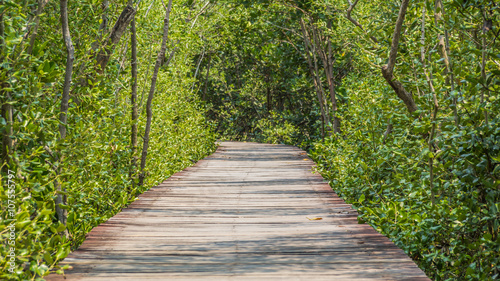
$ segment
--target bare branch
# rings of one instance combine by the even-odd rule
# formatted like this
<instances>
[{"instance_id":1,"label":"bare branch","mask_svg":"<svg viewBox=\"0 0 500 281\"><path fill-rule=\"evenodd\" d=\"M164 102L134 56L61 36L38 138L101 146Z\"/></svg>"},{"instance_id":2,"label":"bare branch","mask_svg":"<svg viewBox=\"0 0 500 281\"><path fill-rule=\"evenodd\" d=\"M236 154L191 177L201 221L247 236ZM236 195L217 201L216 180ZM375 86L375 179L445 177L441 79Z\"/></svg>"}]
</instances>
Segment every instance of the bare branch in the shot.
<instances>
[{"instance_id":1,"label":"bare branch","mask_svg":"<svg viewBox=\"0 0 500 281\"><path fill-rule=\"evenodd\" d=\"M382 143L385 144L386 144L386 141L389 135L392 133L393 127L391 120L389 120L387 126L386 131L384 133Z\"/></svg>"},{"instance_id":2,"label":"bare branch","mask_svg":"<svg viewBox=\"0 0 500 281\"><path fill-rule=\"evenodd\" d=\"M292 33L297 36L301 37L302 36L295 31L291 29L285 27L279 26L271 22L267 21L265 22L276 27L283 30L288 31Z\"/></svg>"},{"instance_id":3,"label":"bare branch","mask_svg":"<svg viewBox=\"0 0 500 281\"><path fill-rule=\"evenodd\" d=\"M151 80L151 84L146 107L147 115L146 125L145 129L143 145L140 168L141 172L139 176L139 181L138 185L142 187L146 173L145 169L148 151L149 143L149 136L151 128L151 124L153 115L152 108L152 102L156 86L158 75L159 70L163 62L165 57L167 40L168 40L169 28L170 15L172 8L172 1L174 0L169 0L164 20L163 34L161 47L156 60L154 72Z\"/></svg>"},{"instance_id":4,"label":"bare branch","mask_svg":"<svg viewBox=\"0 0 500 281\"><path fill-rule=\"evenodd\" d=\"M359 0L357 0L353 3L349 0L348 0L349 6L349 7L346 12L346 18L350 21L355 25L361 29L366 35L366 32L363 27L359 22L352 18L351 14L357 4ZM370 39L376 43L378 43L378 41L374 36L370 36Z\"/></svg>"},{"instance_id":5,"label":"bare branch","mask_svg":"<svg viewBox=\"0 0 500 281\"><path fill-rule=\"evenodd\" d=\"M69 97L72 78L74 55L74 48L71 37L69 29L67 7L67 0L60 0L61 16L63 38L66 46L67 55L67 59L62 97L60 113L60 120L61 124L59 125L60 137L63 140L66 136L66 132L67 114L69 106Z\"/></svg>"},{"instance_id":6,"label":"bare branch","mask_svg":"<svg viewBox=\"0 0 500 281\"><path fill-rule=\"evenodd\" d=\"M35 41L38 31L40 20L40 15L45 7L49 0L39 0L37 9L35 17L35 25L33 29L33 33L30 39L29 47L28 48L27 53L30 54L32 53ZM26 37L27 37L29 33L29 28L25 36Z\"/></svg>"},{"instance_id":7,"label":"bare branch","mask_svg":"<svg viewBox=\"0 0 500 281\"><path fill-rule=\"evenodd\" d=\"M402 27L406 13L409 2L409 0L403 0L402 4L401 5L399 14L396 22L396 26L393 35L390 53L389 56L389 61L387 67L388 70L392 77L392 74L396 60L401 33Z\"/></svg>"},{"instance_id":8,"label":"bare branch","mask_svg":"<svg viewBox=\"0 0 500 281\"><path fill-rule=\"evenodd\" d=\"M415 112L418 108L410 92L406 91L404 87L400 81L396 80L393 76L393 72L397 56L399 42L401 34L402 27L407 9L410 0L403 0L401 5L394 32L389 57L389 61L387 65L381 66L382 74L385 79L388 83L393 89L398 97L404 102L409 112L411 113Z\"/></svg>"},{"instance_id":9,"label":"bare branch","mask_svg":"<svg viewBox=\"0 0 500 281\"><path fill-rule=\"evenodd\" d=\"M102 72L105 68L116 45L120 41L121 37L129 24L132 20L136 14L136 10L131 6L127 5L119 17L114 26L110 35L104 44L104 46L101 50L97 56L97 62L101 67Z\"/></svg>"},{"instance_id":10,"label":"bare branch","mask_svg":"<svg viewBox=\"0 0 500 281\"><path fill-rule=\"evenodd\" d=\"M199 16L204 13L207 8L209 5L210 3L211 5L210 1L207 1L207 2L202 8L198 14L196 15L194 20L190 28L192 29L194 26Z\"/></svg>"}]
</instances>

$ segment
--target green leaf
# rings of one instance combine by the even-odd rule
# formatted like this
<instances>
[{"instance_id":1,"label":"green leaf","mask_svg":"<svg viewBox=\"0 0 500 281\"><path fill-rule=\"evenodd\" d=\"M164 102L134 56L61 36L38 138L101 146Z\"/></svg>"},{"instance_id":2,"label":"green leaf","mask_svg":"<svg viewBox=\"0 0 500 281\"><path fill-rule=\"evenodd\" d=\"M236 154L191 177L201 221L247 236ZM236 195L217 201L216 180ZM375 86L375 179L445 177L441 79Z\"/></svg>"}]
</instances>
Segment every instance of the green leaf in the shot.
<instances>
[{"instance_id":1,"label":"green leaf","mask_svg":"<svg viewBox=\"0 0 500 281\"><path fill-rule=\"evenodd\" d=\"M52 257L50 253L46 252L43 255L44 259L50 264L52 264L54 262Z\"/></svg>"},{"instance_id":2,"label":"green leaf","mask_svg":"<svg viewBox=\"0 0 500 281\"><path fill-rule=\"evenodd\" d=\"M33 221L30 220L26 220L21 222L16 223L16 229L23 229Z\"/></svg>"},{"instance_id":3,"label":"green leaf","mask_svg":"<svg viewBox=\"0 0 500 281\"><path fill-rule=\"evenodd\" d=\"M53 213L53 210L47 209L43 209L45 210L42 210L39 214L43 216L43 215L47 215Z\"/></svg>"},{"instance_id":4,"label":"green leaf","mask_svg":"<svg viewBox=\"0 0 500 281\"><path fill-rule=\"evenodd\" d=\"M70 246L68 245L61 245L59 249L56 254L55 259L56 260L58 261L64 259L70 252Z\"/></svg>"},{"instance_id":5,"label":"green leaf","mask_svg":"<svg viewBox=\"0 0 500 281\"><path fill-rule=\"evenodd\" d=\"M63 223L59 222L58 226L57 226L56 230L58 233L63 231L67 228L66 227Z\"/></svg>"},{"instance_id":6,"label":"green leaf","mask_svg":"<svg viewBox=\"0 0 500 281\"><path fill-rule=\"evenodd\" d=\"M68 205L60 204L59 205L60 208L65 210L69 210L70 208Z\"/></svg>"}]
</instances>

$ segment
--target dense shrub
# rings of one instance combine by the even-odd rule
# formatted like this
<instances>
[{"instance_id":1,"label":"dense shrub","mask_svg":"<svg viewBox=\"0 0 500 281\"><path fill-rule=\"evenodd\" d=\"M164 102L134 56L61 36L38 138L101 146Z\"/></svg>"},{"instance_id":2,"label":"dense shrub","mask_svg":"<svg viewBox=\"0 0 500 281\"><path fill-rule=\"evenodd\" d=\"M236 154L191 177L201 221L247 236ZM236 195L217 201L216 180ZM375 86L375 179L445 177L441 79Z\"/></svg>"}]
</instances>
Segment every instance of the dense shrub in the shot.
<instances>
[{"instance_id":1,"label":"dense shrub","mask_svg":"<svg viewBox=\"0 0 500 281\"><path fill-rule=\"evenodd\" d=\"M170 65L161 69L153 103L153 118L146 170L146 180L143 186L137 186L137 175L132 173L131 163L130 46L130 32L126 32L117 46L106 69L101 74L92 57L92 46L99 43L99 33L103 32L103 41L128 1L109 1L109 9L105 12L96 9L95 1L69 1L70 32L75 46L75 63L67 127L68 133L64 140L59 137L59 116L66 59L59 18L59 1L50 1L40 16L40 24L32 52L28 53L29 40L24 39L26 27L32 27L34 15L40 1L2 1L0 6L5 43L2 47L2 85L1 104L12 106L13 118L11 126L4 109L0 120L2 135L8 135L11 127L14 145L7 158L2 159L0 196L1 202L0 243L0 280L39 280L50 271L59 269L57 263L81 244L89 230L108 219L134 200L136 196L207 155L215 149L215 134L203 114L204 109L190 87L192 83L193 55L200 45L200 39L185 32L192 26L183 20L189 12L189 5L174 4L170 33L173 42L181 39L191 47L178 49ZM147 10L149 3L143 2L136 17L138 34L139 134L138 146L140 151L145 122L145 105L154 63L161 39L164 10L160 3ZM68 211L67 226L58 221L55 211L57 193L65 194L67 201L62 207ZM99 30L102 12L110 22L106 30ZM12 267L8 255L16 256ZM169 51L174 50L169 42ZM59 185L63 191L57 191Z\"/></svg>"}]
</instances>

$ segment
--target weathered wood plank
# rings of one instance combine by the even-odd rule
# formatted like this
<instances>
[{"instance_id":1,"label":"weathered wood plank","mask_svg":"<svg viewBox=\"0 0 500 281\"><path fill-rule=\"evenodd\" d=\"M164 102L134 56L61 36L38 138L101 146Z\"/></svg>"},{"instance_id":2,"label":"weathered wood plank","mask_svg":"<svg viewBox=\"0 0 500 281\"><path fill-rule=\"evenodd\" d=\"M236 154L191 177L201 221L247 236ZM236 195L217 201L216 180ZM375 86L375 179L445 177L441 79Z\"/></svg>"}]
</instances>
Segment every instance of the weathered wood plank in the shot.
<instances>
[{"instance_id":1,"label":"weathered wood plank","mask_svg":"<svg viewBox=\"0 0 500 281\"><path fill-rule=\"evenodd\" d=\"M428 280L424 273L398 248L388 239L365 224L357 224L357 212L336 195L320 175L312 173L313 163L302 150L291 146L248 143L224 142L214 154L199 162L194 166L176 174L144 194L119 214L92 230L80 248L68 256L62 263L72 265L72 270L66 270L66 278L52 274L47 280L288 280Z\"/></svg>"}]
</instances>

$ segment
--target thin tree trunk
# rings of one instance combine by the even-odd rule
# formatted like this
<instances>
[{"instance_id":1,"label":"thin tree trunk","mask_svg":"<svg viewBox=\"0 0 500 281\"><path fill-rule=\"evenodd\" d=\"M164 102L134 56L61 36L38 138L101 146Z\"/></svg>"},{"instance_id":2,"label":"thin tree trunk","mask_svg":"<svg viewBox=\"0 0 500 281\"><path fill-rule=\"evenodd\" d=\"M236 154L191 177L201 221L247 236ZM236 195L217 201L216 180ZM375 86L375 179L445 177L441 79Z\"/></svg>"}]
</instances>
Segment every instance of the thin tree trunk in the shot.
<instances>
[{"instance_id":1,"label":"thin tree trunk","mask_svg":"<svg viewBox=\"0 0 500 281\"><path fill-rule=\"evenodd\" d=\"M205 50L203 50L201 57L197 65L197 67L194 74L194 81L192 85L191 89L195 89L194 88L196 82L196 78L198 74L200 66L202 62L205 55Z\"/></svg>"},{"instance_id":2,"label":"thin tree trunk","mask_svg":"<svg viewBox=\"0 0 500 281\"><path fill-rule=\"evenodd\" d=\"M327 80L330 97L332 104L332 116L333 120L332 124L333 132L338 134L340 131L339 126L340 120L336 116L337 105L335 89L333 73L333 64L330 56L331 54L331 42L327 36L327 46L328 50L325 52L322 48L323 44L324 45L318 32L313 26L313 34L316 52L321 59L323 63L324 72ZM326 113L328 117L328 122L330 122L329 118L330 116L325 95L325 103ZM331 28L331 21L329 21L329 25L327 22L327 27L330 26ZM319 78L319 72L318 75Z\"/></svg>"},{"instance_id":3,"label":"thin tree trunk","mask_svg":"<svg viewBox=\"0 0 500 281\"><path fill-rule=\"evenodd\" d=\"M301 17L300 22L301 28L303 36L304 46L305 48L306 58L308 65L310 74L313 80L317 95L320 108L322 125L321 130L321 134L323 138L325 136L324 131L325 113L323 105L322 96L315 72L314 67L310 53L311 51L310 41L311 41L307 33L307 31L303 20Z\"/></svg>"},{"instance_id":4,"label":"thin tree trunk","mask_svg":"<svg viewBox=\"0 0 500 281\"><path fill-rule=\"evenodd\" d=\"M176 46L171 52L168 59L164 60L164 61L161 66L168 66L173 58L175 53L178 48L178 46Z\"/></svg>"},{"instance_id":5,"label":"thin tree trunk","mask_svg":"<svg viewBox=\"0 0 500 281\"><path fill-rule=\"evenodd\" d=\"M339 133L341 132L340 127L340 120L337 116L337 109L338 111L337 103L335 87L335 83L333 75L333 68L332 49L330 37L327 37L328 42L327 43L328 52L327 55L328 70L330 75L330 81L329 86L332 104L333 126L334 133ZM332 28L332 21L330 18L327 23L327 27L330 31ZM329 12L329 7L328 10Z\"/></svg>"},{"instance_id":6,"label":"thin tree trunk","mask_svg":"<svg viewBox=\"0 0 500 281\"><path fill-rule=\"evenodd\" d=\"M355 0L354 4L353 2L352 4L351 0L348 0L349 6L348 10L347 8L346 18L356 26L361 29L365 34L366 32L363 27L359 22L352 18L351 14L353 10L357 4L359 0ZM374 43L378 43L378 41L374 36L370 36L370 38Z\"/></svg>"},{"instance_id":7,"label":"thin tree trunk","mask_svg":"<svg viewBox=\"0 0 500 281\"><path fill-rule=\"evenodd\" d=\"M127 5L120 15L114 26L110 35L106 41L103 45L103 47L97 55L97 62L100 66L100 72L103 72L109 61L112 53L115 47L119 42L124 32L136 14L136 10L131 6Z\"/></svg>"},{"instance_id":8,"label":"thin tree trunk","mask_svg":"<svg viewBox=\"0 0 500 281\"><path fill-rule=\"evenodd\" d=\"M444 19L444 8L442 0L436 0L435 7L440 9L440 12L435 11L435 22L437 27L438 21L443 21L444 36L442 35L439 36L439 43L442 47L442 57L444 61L446 68L446 73L449 77L447 79L450 85L452 94L456 96L455 89L455 82L454 78L452 62L450 58L449 36ZM459 126L460 121L458 113L457 102L458 98L455 96L453 98L453 105L454 121L456 126Z\"/></svg>"},{"instance_id":9,"label":"thin tree trunk","mask_svg":"<svg viewBox=\"0 0 500 281\"><path fill-rule=\"evenodd\" d=\"M324 119L327 127L330 126L329 109L325 99L325 95L323 86L319 72L317 54L316 49L313 44L313 55L314 67L316 78L318 82L318 86L320 90L319 92L320 96L318 98L322 101L320 101L323 106L324 110Z\"/></svg>"},{"instance_id":10,"label":"thin tree trunk","mask_svg":"<svg viewBox=\"0 0 500 281\"><path fill-rule=\"evenodd\" d=\"M132 188L136 187L135 186L135 177L137 161L137 155L136 157L137 147L137 135L138 131L137 126L138 113L137 104L137 43L136 26L135 15L131 22L131 77L132 81L131 90L132 121L131 136L131 165L130 176L132 183ZM132 0L129 0L129 5L132 5Z\"/></svg>"},{"instance_id":11,"label":"thin tree trunk","mask_svg":"<svg viewBox=\"0 0 500 281\"><path fill-rule=\"evenodd\" d=\"M5 34L4 15L4 13L0 13L0 57L2 60L3 61L5 53L4 47L5 49L5 43L4 38ZM4 5L4 1L2 0L0 0L0 5L2 6Z\"/></svg>"},{"instance_id":12,"label":"thin tree trunk","mask_svg":"<svg viewBox=\"0 0 500 281\"><path fill-rule=\"evenodd\" d=\"M38 3L38 5L35 17L35 24L33 30L33 32L31 36L29 46L27 50L27 53L31 55L33 50L37 34L38 34L38 30L40 21L40 15L45 7L49 0L39 0Z\"/></svg>"},{"instance_id":13,"label":"thin tree trunk","mask_svg":"<svg viewBox=\"0 0 500 281\"><path fill-rule=\"evenodd\" d=\"M207 69L206 73L205 78L204 88L202 94L202 100L205 101L208 99L206 97L207 95L208 80L209 76L210 69L211 67L212 55L210 52L209 55Z\"/></svg>"},{"instance_id":14,"label":"thin tree trunk","mask_svg":"<svg viewBox=\"0 0 500 281\"><path fill-rule=\"evenodd\" d=\"M415 102L411 93L406 90L401 82L395 79L393 75L394 68L397 56L398 47L403 23L406 12L409 4L409 0L403 0L400 9L397 20L395 29L393 35L390 53L389 56L389 61L387 65L382 66L381 70L384 78L387 82L393 89L396 94L404 103L410 113L415 112L418 108ZM350 21L364 32L363 26L358 22L351 17L351 13L357 4L359 0L357 0L353 3L349 0L348 0L349 4L346 17ZM377 39L372 36L370 38L376 43L378 43Z\"/></svg>"},{"instance_id":15,"label":"thin tree trunk","mask_svg":"<svg viewBox=\"0 0 500 281\"><path fill-rule=\"evenodd\" d=\"M316 74L317 77L321 86L321 90L323 102L325 109L327 124L330 124L330 114L327 99L322 85L321 76L319 73L319 69L317 63L317 56L319 56L323 63L324 68L324 72L330 89L330 81L328 64L326 54L322 48L323 44L322 37L317 29L312 24L311 26L313 38L312 45L313 43L313 55Z\"/></svg>"},{"instance_id":16,"label":"thin tree trunk","mask_svg":"<svg viewBox=\"0 0 500 281\"><path fill-rule=\"evenodd\" d=\"M4 133L2 137L2 161L9 162L9 155L13 150L13 141L11 137L13 134L13 114L12 105L8 103L10 99L10 95L3 89L10 86L2 80L0 87L1 87L1 97L3 97L4 101L1 108L1 112L2 116L7 123L5 127ZM4 17L2 12L0 15L0 59L2 63L6 59L4 55L5 53L5 43L4 38L5 34L4 27ZM4 5L4 1L0 1L0 5Z\"/></svg>"},{"instance_id":17,"label":"thin tree trunk","mask_svg":"<svg viewBox=\"0 0 500 281\"><path fill-rule=\"evenodd\" d=\"M91 49L90 53L92 58L96 57L96 52L99 47L103 43L102 40L103 36L108 25L108 15L107 13L109 5L109 0L103 0L101 6L102 12L101 19L101 23L99 27L99 33L95 41L91 45ZM87 65L88 60L82 60L81 64L79 68L76 76L80 76L80 75L85 69ZM79 81L79 86L84 86L84 87L88 86L88 81L86 75L82 76ZM78 98L76 98L76 103L79 104L80 102Z\"/></svg>"},{"instance_id":18,"label":"thin tree trunk","mask_svg":"<svg viewBox=\"0 0 500 281\"><path fill-rule=\"evenodd\" d=\"M382 143L385 144L386 144L387 139L390 134L392 133L393 127L391 120L389 120L387 126L386 131L384 133Z\"/></svg>"},{"instance_id":19,"label":"thin tree trunk","mask_svg":"<svg viewBox=\"0 0 500 281\"><path fill-rule=\"evenodd\" d=\"M436 195L434 189L434 171L433 167L434 157L434 152L435 152L433 143L436 129L436 123L439 106L434 86L432 80L432 74L427 69L425 59L425 50L421 48L421 61L426 79L433 98L433 110L431 118L431 130L428 141L428 149L431 154L428 161L430 177L430 183L431 199L432 205L435 205L435 199ZM426 13L425 6L422 9L421 37L421 40L425 40L425 11Z\"/></svg>"},{"instance_id":20,"label":"thin tree trunk","mask_svg":"<svg viewBox=\"0 0 500 281\"><path fill-rule=\"evenodd\" d=\"M147 118L145 132L144 137L142 154L141 161L141 173L139 177L139 186L142 186L144 181L145 175L145 170L146 164L147 154L149 143L149 136L151 127L152 115L152 102L155 90L158 74L160 68L165 57L166 47L168 38L169 24L169 20L170 14L172 7L172 0L169 0L164 21L163 36L162 41L161 48L158 54L152 79L146 107L147 113Z\"/></svg>"},{"instance_id":21,"label":"thin tree trunk","mask_svg":"<svg viewBox=\"0 0 500 281\"><path fill-rule=\"evenodd\" d=\"M270 71L268 66L265 66L264 68L266 87L266 107L268 115L271 112L272 108L272 98L270 80Z\"/></svg>"},{"instance_id":22,"label":"thin tree trunk","mask_svg":"<svg viewBox=\"0 0 500 281\"><path fill-rule=\"evenodd\" d=\"M480 97L481 104L484 104L485 100L485 96L488 96L488 91L486 83L486 68L487 52L486 54L487 45L486 38L487 34L486 34L489 28L487 26L487 20L485 19L482 30L482 43L481 62L481 74L483 86L483 88L481 92L481 99ZM487 110L486 107L482 108L484 115L485 120L485 124L488 126L489 121L488 120L489 118Z\"/></svg>"},{"instance_id":23,"label":"thin tree trunk","mask_svg":"<svg viewBox=\"0 0 500 281\"><path fill-rule=\"evenodd\" d=\"M63 38L66 46L67 58L64 83L61 103L60 116L60 123L59 127L60 137L61 140L65 138L67 134L67 117L69 105L69 97L72 78L74 55L74 50L69 29L67 6L68 0L60 0L60 4L62 29ZM56 200L56 212L59 220L64 224L66 224L67 211L59 206L66 203L66 196L58 192ZM57 189L61 193L61 185L56 181Z\"/></svg>"},{"instance_id":24,"label":"thin tree trunk","mask_svg":"<svg viewBox=\"0 0 500 281\"><path fill-rule=\"evenodd\" d=\"M67 55L67 59L65 72L65 76L63 90L60 113L60 120L61 124L59 126L60 135L60 139L65 139L67 132L66 126L67 122L67 114L69 106L69 96L72 79L73 66L74 58L74 48L71 37L69 29L67 9L67 4L68 0L60 0L61 17L63 38L66 46Z\"/></svg>"},{"instance_id":25,"label":"thin tree trunk","mask_svg":"<svg viewBox=\"0 0 500 281\"><path fill-rule=\"evenodd\" d=\"M415 112L418 108L413 98L411 93L406 90L401 82L395 79L393 75L394 68L396 61L400 37L405 16L410 0L403 0L401 5L396 24L395 30L394 30L388 64L383 66L381 70L383 76L387 82L393 89L398 97L403 101L407 108L410 113Z\"/></svg>"},{"instance_id":26,"label":"thin tree trunk","mask_svg":"<svg viewBox=\"0 0 500 281\"><path fill-rule=\"evenodd\" d=\"M5 131L3 135L2 148L2 159L5 163L9 163L9 155L13 153L13 148L14 146L12 137L13 135L13 112L12 105L8 103L9 95L4 92L3 88L6 86L2 83L2 94L6 100L2 107L2 116L7 123L4 129Z\"/></svg>"},{"instance_id":27,"label":"thin tree trunk","mask_svg":"<svg viewBox=\"0 0 500 281\"><path fill-rule=\"evenodd\" d=\"M266 99L267 109L268 115L272 110L272 101L271 90L269 85L267 85L266 90Z\"/></svg>"}]
</instances>

